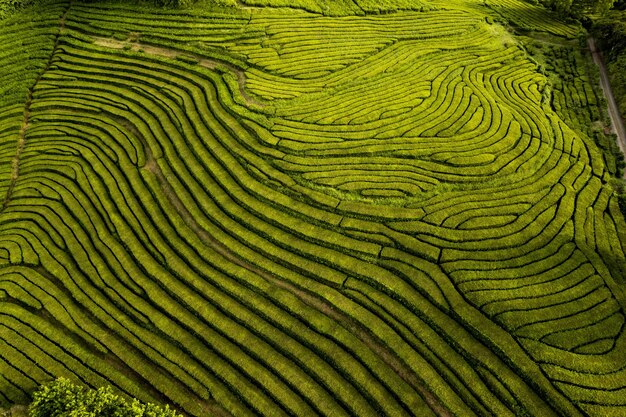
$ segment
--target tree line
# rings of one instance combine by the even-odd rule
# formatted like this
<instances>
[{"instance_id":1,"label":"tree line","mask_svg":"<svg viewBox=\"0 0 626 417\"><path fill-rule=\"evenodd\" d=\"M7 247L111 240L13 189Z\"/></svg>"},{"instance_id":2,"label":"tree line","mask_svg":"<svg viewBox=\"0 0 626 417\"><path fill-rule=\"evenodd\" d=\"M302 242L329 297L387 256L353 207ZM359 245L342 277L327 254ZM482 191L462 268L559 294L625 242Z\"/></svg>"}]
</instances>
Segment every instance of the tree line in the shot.
<instances>
[{"instance_id":1,"label":"tree line","mask_svg":"<svg viewBox=\"0 0 626 417\"><path fill-rule=\"evenodd\" d=\"M33 401L29 407L29 417L65 417L69 416L76 417L183 417L167 406L164 407L150 403L146 404L134 399L130 401L114 393L111 387L103 387L96 390L91 390L75 384L67 379L61 378L43 386L33 394Z\"/></svg>"},{"instance_id":2,"label":"tree line","mask_svg":"<svg viewBox=\"0 0 626 417\"><path fill-rule=\"evenodd\" d=\"M604 14L617 4L625 4L626 0L545 0L540 0L544 5L558 12L568 14L575 17L581 17L590 14Z\"/></svg>"}]
</instances>

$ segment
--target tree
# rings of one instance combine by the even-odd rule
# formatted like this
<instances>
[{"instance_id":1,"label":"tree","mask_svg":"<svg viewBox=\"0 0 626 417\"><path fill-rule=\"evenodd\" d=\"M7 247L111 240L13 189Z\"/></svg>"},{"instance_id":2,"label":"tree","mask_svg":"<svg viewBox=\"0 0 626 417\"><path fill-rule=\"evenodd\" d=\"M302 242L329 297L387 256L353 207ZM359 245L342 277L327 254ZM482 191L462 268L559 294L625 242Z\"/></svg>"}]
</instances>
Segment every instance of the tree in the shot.
<instances>
[{"instance_id":1,"label":"tree","mask_svg":"<svg viewBox=\"0 0 626 417\"><path fill-rule=\"evenodd\" d=\"M561 13L565 13L572 14L579 17L590 13L604 13L611 9L616 0L546 0L546 5Z\"/></svg>"},{"instance_id":2,"label":"tree","mask_svg":"<svg viewBox=\"0 0 626 417\"><path fill-rule=\"evenodd\" d=\"M29 417L182 417L167 406L163 407L152 404L145 404L135 399L129 403L123 398L115 394L111 387L105 387L94 390L87 389L77 385L64 378L60 378L44 386L34 393L34 398L29 408Z\"/></svg>"}]
</instances>

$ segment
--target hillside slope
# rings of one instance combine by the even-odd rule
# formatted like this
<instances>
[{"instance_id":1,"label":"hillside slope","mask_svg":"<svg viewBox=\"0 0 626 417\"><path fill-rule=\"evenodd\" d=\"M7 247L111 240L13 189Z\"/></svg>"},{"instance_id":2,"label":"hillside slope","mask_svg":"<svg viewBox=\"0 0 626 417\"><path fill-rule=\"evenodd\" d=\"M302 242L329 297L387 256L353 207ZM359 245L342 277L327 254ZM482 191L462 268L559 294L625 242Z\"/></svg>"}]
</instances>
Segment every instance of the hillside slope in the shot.
<instances>
[{"instance_id":1,"label":"hillside slope","mask_svg":"<svg viewBox=\"0 0 626 417\"><path fill-rule=\"evenodd\" d=\"M0 406L25 402L37 384L62 375L95 387L107 384L140 400L170 403L192 416L439 415L626 416L626 335L623 328L626 227L610 182L616 170L586 126L599 119L596 96L584 69L573 66L559 84L545 74L510 28L571 43L581 28L561 22L543 9L518 0L348 2L258 0L180 10L143 8L118 2L85 3L48 0L32 24L16 15L0 31L11 51L0 56L3 79L19 79L0 109ZM34 25L42 34L31 55L24 44Z\"/></svg>"}]
</instances>

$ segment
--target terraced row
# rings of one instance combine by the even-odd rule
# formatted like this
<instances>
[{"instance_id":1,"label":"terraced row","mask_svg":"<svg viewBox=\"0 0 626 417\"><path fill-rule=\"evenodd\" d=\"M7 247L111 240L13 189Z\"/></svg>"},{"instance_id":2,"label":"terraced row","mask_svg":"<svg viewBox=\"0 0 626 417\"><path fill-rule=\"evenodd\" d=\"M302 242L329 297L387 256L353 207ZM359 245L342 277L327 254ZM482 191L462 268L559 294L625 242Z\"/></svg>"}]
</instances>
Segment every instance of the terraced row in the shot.
<instances>
[{"instance_id":1,"label":"terraced row","mask_svg":"<svg viewBox=\"0 0 626 417\"><path fill-rule=\"evenodd\" d=\"M70 86L75 87L81 86L81 83L89 83L90 80L93 83L93 79L91 77L96 77L95 79L100 79L101 84L104 80L98 77L107 77L107 86L105 90L101 87L101 91L97 91L97 82L92 85L90 84L89 90L101 97L99 100L90 101L90 105L98 104L102 111L104 111L108 114L110 113L112 115L120 111L115 109L116 106L106 106L106 103L117 103L117 107L123 107L122 104L127 106L134 110L133 113L136 112L141 114L143 120L151 122L150 126L158 126L161 122L157 122L157 120L162 121L167 120L165 115L157 113L156 115L162 116L157 119L153 119L146 113L146 110L141 110L141 109L148 109L148 102L142 102L140 100L141 96L140 94L129 94L129 91L137 90L138 92L140 89L141 82L134 89L124 92L124 97L116 97L116 100L112 100L113 97L107 97L105 91L109 91L112 90L115 83L114 81L116 76L121 80L119 82L122 82L127 85L132 82L129 75L128 72L124 71L117 74L112 69L112 65L119 65L122 70L125 66L117 59L115 64L112 61L106 62L106 56L99 56L98 59L105 61L102 66L102 69L94 68L93 63L95 58L98 57L94 53L92 53L81 59L80 56L81 52L79 49L72 49L70 46L63 46L64 54L61 55L62 61L55 64L58 66L58 69L50 74L52 79L47 78L39 84L36 99L37 106L33 108L33 120L44 125L42 127L43 131L39 134L45 138L56 136L52 134L55 132L47 130L50 128L46 127L45 121L46 119L54 120L54 130L62 130L58 133L65 133L62 135L66 142L78 141L76 145L71 146L69 149L50 149L50 145L46 146L46 142L41 143L42 149L31 148L35 155L32 163L26 155L23 163L24 179L28 178L29 172L28 169L31 165L34 171L32 175L36 178L43 174L38 172L37 167L41 166L35 162L44 149L48 151L46 153L49 153L49 152L60 153L66 153L68 152L72 154L78 153L83 155L86 152L90 154L95 153L90 159L88 166L94 167L94 172L89 175L84 176L83 181L87 182L83 187L88 191L93 190L91 193L83 191L86 195L93 194L98 196L104 196L113 192L112 190L105 191L103 188L102 192L97 191L96 185L91 184L91 181L87 180L96 176L95 173L101 171L106 173L110 168L105 171L98 166L106 162L116 162L121 165L123 160L126 159L126 164L125 168L129 168L121 171L125 173L132 171L130 165L134 159L138 165L143 165L144 170L157 170L156 164L161 167L162 163L160 161L166 156L160 157L160 154L155 153L154 157L156 157L156 163L154 159L151 159L148 156L146 161L146 156L143 157L143 162L141 156L139 157L135 155L141 155L140 150L142 145L141 142L138 147L136 143L133 147L128 144L128 139L123 140L124 138L116 138L114 137L107 141L106 143L120 142L120 147L123 146L126 149L124 152L121 149L114 153L112 152L102 145L99 145L104 149L96 154L95 151L88 151L84 144L77 149L74 146L78 147L80 142L77 138L73 140L67 140L76 136L80 138L86 136L88 133L89 137L93 137L96 138L102 135L101 131L108 131L107 126L100 126L100 132L94 131L90 133L99 123L96 120L90 122L90 119L93 119L88 117L84 119L78 117L76 110L79 110L78 113L80 113L81 110L84 112L86 110L83 106L80 106L81 102L80 98L84 98L83 94L77 97L75 92L73 95ZM143 274L140 274L140 271L134 271L132 281L130 277L125 280L118 278L116 279L113 273L106 273L105 270L98 271L97 275L101 277L109 286L113 286L116 293L120 294L117 298L120 297L117 302L122 302L122 305L120 307L127 314L131 313L133 317L137 320L137 317L134 316L144 317L143 321L149 317L154 322L155 312L149 309L142 311L143 309L137 311L139 305L146 304L144 303L138 304L134 301L130 303L132 292L129 289L124 289L124 285L116 281L121 280L122 282L127 281L125 284L133 288L132 282L134 280L139 283L140 289L135 289L136 292L139 292L140 295L148 291L148 283L143 281L149 279L146 277L142 279L140 278ZM143 258L141 264L150 265L164 258L167 259L167 264L168 268L174 268L175 262L175 257L171 252L174 252L174 248L176 248L176 252L182 251L182 248L185 247L185 242L180 240L181 238L176 239L175 236L186 236L183 230L175 232L174 229L169 229L167 238L162 237L159 239L149 239L154 242L166 241L172 247L166 252L165 249L157 248L159 252L156 252L162 256L156 258ZM317 265L313 267L313 265L308 265L308 268L305 269L306 265L301 265L302 262L307 262L306 260L297 261L300 257L296 254L286 257L283 261L288 266L297 270L301 270L301 272L315 270L318 277L318 279L324 279L328 281L335 280L335 286L339 286L344 278L341 275L343 275L332 271L330 268L326 274L321 274L324 271L323 265ZM98 219L99 218L103 219L99 221L93 221L95 224L104 223L105 225L108 223L107 219L110 219L111 214L107 212L115 208L109 202L105 210L104 207L98 216L98 206L106 204L106 201L100 201L99 205L97 200L90 204L87 196L84 200L80 200L80 203L76 204L74 210L82 212L86 206L88 209L92 204L94 207L90 210L92 213L87 217L91 219ZM398 377L396 377L395 384L390 385L395 389L391 393L400 396L401 401L410 401L410 403L405 405L406 410L417 410L416 405L414 402L417 401L417 396L409 392L404 393L404 395L400 395L402 392L401 390L399 394L397 390L402 389L402 387L408 385ZM110 259L98 257L92 261L97 265L102 263L122 263L122 255L115 253L121 250L113 251L115 239L112 238L110 242L104 242L99 244L111 248L110 250L113 252ZM228 232L236 235L229 238L232 239L242 239L251 233L241 229L241 226L238 227L231 221L228 222L228 217L222 216L226 218L219 219L221 222L227 222L227 227L223 226ZM292 279L295 280L300 274L291 273L287 275L284 266L281 267L280 265L273 265L273 263L267 264L269 260L256 260L255 264L260 263L263 268L270 268L270 272L272 269L276 269L276 275L287 278L292 275L294 275ZM303 314L303 310L306 311L306 309L303 309L302 302L301 300L298 304L296 304L292 307L289 304L289 314L267 315L267 317L281 317L282 320L288 319L290 314ZM57 108L60 100L61 102L67 102L67 106L69 107L65 117L67 118L66 122L61 122L63 120L63 112L59 113L57 110L46 116L46 109L49 109L51 107L52 101L55 103L55 108ZM271 249L269 242L260 241L258 236L256 239L249 241L248 245L250 245L250 242L255 242L255 246L249 250L254 249L256 252L262 252L263 253ZM376 357L372 357L371 353L367 354L367 350L360 354L365 356L365 358L370 358L369 361L373 361L375 362L372 364L366 361L367 359L360 359L365 360L365 362L371 370L375 371L376 368L376 363L379 363L378 367L384 364L381 364L381 359L376 359ZM251 401L248 403L251 406L253 403L255 408L257 409L263 406L264 403L266 407L269 407L270 411L280 407L266 399L265 402ZM193 160L190 155L187 155L189 151L183 154L182 152L184 149L177 148L177 152L168 152L165 151L162 153L167 154L169 157L174 157L174 155L190 156L182 159L189 164ZM137 136L145 138L148 144L150 141L150 138L156 135L148 131L141 133L142 124L135 122L136 124L133 124L140 134ZM182 268L180 272L175 269L176 273L184 276L190 274L190 272L185 272L187 268L183 268L185 264L192 264L192 258L184 258L185 262L179 261L180 264L179 268ZM389 401L384 399L390 394L387 391L386 396L381 397L380 394L373 398L376 400L372 402L366 402L365 404L380 403L383 410L385 410L385 403L388 403ZM283 346L287 337L284 335L275 335L273 338L275 346ZM354 373L359 368L350 362L342 362L342 365L348 367L350 374L353 379L355 376ZM241 320L241 308L234 308L231 306L231 308L226 309L222 306L224 312L230 312ZM207 216L206 213L212 213L215 212L215 209L211 210L206 207L203 215L202 214L196 216L193 216L194 222L200 223L200 219ZM151 222L148 221L148 218L140 218L141 222L135 225L134 229L141 230L139 224L143 225L142 228L146 228ZM121 187L124 182L122 178L115 178L115 181L103 179L103 182L106 184L108 182L109 184L117 184L118 187ZM176 214L176 211L171 209L162 214L163 217L169 214L170 216L174 216L175 218L172 222L177 220L177 223L180 223L180 219L175 217L180 217L180 214ZM274 366L285 366L286 365L275 357L271 359L267 359L267 365L274 364ZM85 247L86 243L83 243L80 246L87 253L84 256L93 257L95 255L91 253L95 252L90 246ZM158 78L156 74L161 74L160 76L162 77L166 76L165 70L169 68L160 68L159 72L154 71L153 78L153 82L158 82ZM83 72L82 77L85 77L84 81L75 79L63 81L63 77L64 77L71 73L72 77L75 77ZM165 177L167 182L171 181L175 183L173 178L168 174L166 177L164 174L156 174L157 182L164 179ZM92 236L91 239L94 239L98 243L98 240L102 240L103 236L107 236L103 231L99 233L91 232ZM393 376L393 373L389 374L388 370L385 372L382 370L378 372L380 375L379 378L388 379ZM126 236L129 233L127 230L119 230L120 226L115 225L114 230L116 230L119 236ZM254 209L255 214L258 216L264 212L267 217L268 207ZM190 299L189 296L184 297L184 303L183 306L190 308L193 304L192 299ZM294 283L298 283L301 281L300 285L312 286L312 283L302 277ZM285 390L284 387L270 387L268 389L270 393L269 395L275 391L282 392ZM197 240L194 242L196 247L201 248L205 252L207 244L206 243L202 243ZM124 245L128 245L131 249L136 245L137 246L141 247L139 243L131 245L131 242L128 241L129 237L124 238ZM397 409L398 406L387 406L392 408L387 410L387 413L394 414L400 411ZM158 299L160 304L163 304L164 296L155 294L149 298ZM326 386L335 386L339 382L334 378L325 383ZM215 260L203 259L205 262L200 264L205 265L206 263L218 265L221 263ZM150 190L163 196L164 191L163 189L164 187L155 187L155 190ZM234 204L223 204L222 210L227 210L228 208L235 208L239 206ZM327 403L328 401L327 397L324 401L318 399L311 400L311 404ZM303 353L296 350L296 353L292 353L290 356L302 359ZM229 194L232 194L236 188L231 185L230 187L223 186L223 188L226 191L227 189ZM120 312L113 310L108 315L110 317L118 317L120 315ZM364 381L359 379L359 384L367 384L371 376L367 373L364 376L368 376ZM136 120L135 118L132 118L125 112L123 116L117 116L123 118L123 120ZM209 280L209 277L213 281L216 277L206 272L202 274L203 278L206 273L206 280ZM165 345L159 350L163 352L170 352L172 348L168 346L166 347ZM131 107L132 99L137 100L144 105L140 107L139 104ZM38 136L29 136L28 140L39 143ZM118 219L128 219L128 213L120 213ZM46 100L47 95L46 91L49 90L48 87L55 86L56 88L50 89L49 95L51 97L49 102ZM180 310L182 306L174 304L171 307L172 311ZM18 204L18 198L22 189L16 190L15 204ZM255 295L250 305L255 305L260 301L257 300L258 295ZM235 213L230 213L230 216L244 216L245 212L237 213L238 210ZM271 236L275 240L281 235L275 232L269 235L268 238ZM212 107L213 114L217 114L218 103L211 103L217 107ZM85 273L80 274L80 270L77 271L72 271L72 276L86 275ZM130 327L128 330L132 329L133 333L139 331L133 326L126 324L124 327ZM237 391L242 390L246 396L252 395L250 392L240 387ZM158 98L166 103L168 100L166 96L157 95ZM76 196L82 194L78 192L78 190L70 189L72 195ZM251 252L248 255L251 256L252 258L246 261L251 263L255 258L254 252ZM336 352L331 354L328 353L322 357L328 357L331 358L337 356ZM215 321L215 312L211 316L211 323L221 322L221 320ZM342 332L338 330L334 330L331 334L337 334L336 337L340 337ZM130 197L132 193L124 193L125 199L130 202ZM111 155L116 155L112 158L112 161L107 161L105 157L108 152L111 159ZM67 244L67 247L72 248L71 251L77 250L76 244L72 245ZM170 291L173 291L173 282L167 281ZM196 138L188 131L188 138L199 140L199 138ZM191 178L185 178L186 182L189 185L193 184ZM185 195L174 198L173 203L176 206L176 202ZM237 252L236 253L241 253L243 248L238 246L235 247ZM146 351L146 346L139 345L138 350ZM184 123L185 119L182 115L179 115L179 122ZM294 413L301 414L303 412L302 409L293 410ZM228 242L229 239L226 237L219 239L221 242ZM30 135L35 135L36 129L34 128L30 130ZM141 211L138 210L133 210L132 212L135 213L135 216L138 216ZM221 376L225 379L228 378L230 373L225 373ZM362 410L358 411L353 410L353 414L363 414ZM162 143L161 146L175 146L169 143ZM205 116L212 114L207 111L200 113ZM237 363L241 362L242 358L235 356ZM165 140L165 137L162 134L158 136L160 140ZM202 124L194 125L196 129L202 128ZM236 168L236 165L228 165L230 170ZM189 207L187 210L191 210L194 206L190 204L184 207ZM54 212L58 213L62 210L56 207L54 209ZM226 175L222 173L221 175L215 174L218 179ZM146 209L154 205L154 202L152 204L145 204ZM373 247L374 245L365 245L363 249L364 252L369 246ZM136 369L143 369L144 366L132 366ZM35 110L42 109L42 114L35 113ZM299 368L292 366L291 372L296 371ZM52 229L57 231L57 233L61 233L61 230L56 227ZM270 329L277 327L278 324L274 322ZM348 403L347 399L352 398L352 396L344 398L344 403ZM221 343L216 343L213 346L220 346L225 341L221 341ZM234 334L231 334L234 329L231 329L231 332L228 333L230 337L234 337ZM178 85L183 85L183 79L180 79ZM163 225L168 222L157 222L158 225ZM124 263L124 268L128 271L129 266ZM311 317L308 317L309 320L307 320L309 326L314 323L310 323ZM250 326L249 320L245 320L246 326ZM349 343L350 337L341 343ZM197 223L192 223L191 228L193 229L200 226L192 226ZM170 190L172 186L165 187L165 191ZM255 350L254 355L258 355L262 353ZM32 196L24 196L29 199L27 200L29 203ZM99 303L100 305L109 305L111 302L108 303ZM302 247L301 250L307 246L303 245L298 245L298 247ZM294 237L291 237L290 243L293 244ZM229 402L222 400L219 402L228 404ZM155 67L156 63L152 62L150 66ZM203 289L202 293L206 295L206 288ZM89 298L97 298L95 295L90 295ZM333 402L328 403L332 410ZM117 332L123 332L115 327L114 328ZM143 378L153 380L146 375ZM307 261L310 263L314 261L314 258ZM297 301L292 295L292 302ZM188 115L190 113L190 109L186 108ZM117 118L110 116L114 122ZM146 240L143 242L143 245L146 245L148 241ZM204 258L208 255L206 253L202 253ZM259 342L251 345L257 347ZM210 148L216 153L214 146ZM180 229L181 225L177 224L177 229ZM282 300L282 304L285 304L287 300ZM106 70L105 74L98 72ZM163 200L168 200L167 197L162 197ZM213 392L211 389L212 395L219 395ZM217 229L214 233L219 236ZM201 270L193 271L198 274ZM352 400L349 403L354 405L354 401ZM83 67L79 67L82 60ZM148 86L141 86L145 90ZM157 112L159 109L155 108L153 111ZM70 113L69 110L74 109L75 111ZM87 128L82 125L91 127L86 131ZM206 158L202 160L210 161L210 159ZM211 217L217 216L217 213L213 214ZM192 280L193 279L193 275L190 276L189 279ZM346 336L341 337L340 340L345 339ZM67 122L70 126L64 127ZM174 192L183 192L176 189ZM118 207L117 210L121 210L123 207ZM150 217L155 218L154 216L156 215L151 213L152 215ZM167 331L165 334L174 334ZM298 378L303 378L303 375L299 375ZM103 100L103 102L99 103L102 99L108 99L108 100ZM301 330L295 334L300 335ZM186 346L189 342L188 340L185 341ZM52 144L59 141L53 140ZM224 159L228 154L223 154ZM203 181L202 184L205 184L204 186L208 183ZM142 340L145 340L145 336L141 337ZM62 241L65 241L67 237L64 237ZM235 250L231 250L230 253L234 253ZM205 306L203 308L204 311L208 307ZM206 89L207 87L203 85L202 88ZM178 91L177 93L182 94L182 91ZM141 196L136 197L137 199L141 199ZM236 412L236 410L230 410L231 412ZM108 121L109 126L111 124L111 121ZM231 123L230 126L234 126L235 124ZM135 152L132 152L131 149L135 149ZM72 156L69 157L72 159L76 159ZM335 242L336 245L342 242ZM116 175L123 175L120 173L117 173ZM287 318L282 318L282 316L287 316ZM242 383L246 380L242 378ZM315 287L311 288L310 290L314 290ZM199 89L200 87L196 86L196 89ZM91 124L95 124L95 126L90 126ZM10 207L16 207L12 204ZM234 198L238 196L234 196L230 198ZM86 224L82 222L79 222L81 224ZM243 224L247 224L251 222L247 222ZM200 237L204 234L200 233ZM376 252L372 249L372 253ZM164 277L160 277L161 281ZM321 319L318 317L316 321ZM359 318L359 320L363 320L363 318ZM292 385L296 383L292 381ZM377 388L379 392L381 388ZM386 391L383 390L382 393L385 393ZM291 406L296 407L292 403ZM224 269L229 264L227 263ZM189 282L186 283L186 285L189 285ZM181 297L181 294L178 295L178 297ZM238 332L241 332L241 329L238 330ZM353 343L358 342L358 339ZM191 365L186 365L187 368ZM143 76L139 78L146 78ZM65 92L67 88L69 91ZM75 106L79 105L77 109ZM88 243L89 239L86 237ZM80 256L77 254L73 256ZM326 292L328 289L322 291ZM55 175L56 178L59 174ZM64 201L67 197L63 198ZM274 254L272 257L277 256ZM128 359L124 360L125 363ZM181 78L183 75L179 75ZM153 91L156 92L156 88ZM78 100L78 104L75 101ZM54 168L53 171L57 171ZM46 175L46 177L52 173ZM60 187L54 187L56 189ZM237 198L243 198L243 196ZM218 221L218 219L212 221ZM47 226L49 229L51 226ZM323 235L321 232L319 235ZM230 270L233 266L230 266ZM119 274L118 270L116 274ZM123 302L121 300L127 300ZM354 339L355 336L351 336ZM112 349L109 346L108 349ZM217 365L211 362L215 366ZM180 400L177 397L176 400ZM90 229L89 227L83 226ZM317 313L318 316L321 314ZM408 387L403 389L406 390ZM88 57L89 59L84 59ZM191 77L188 75L186 77ZM127 226L126 228L131 228ZM248 338L253 336L248 336ZM345 357L345 355L340 355ZM259 375L254 376L259 377ZM311 395L310 393L306 395ZM371 405L368 406L369 409ZM142 71L143 74L145 71ZM87 87L87 84L84 86ZM120 129L120 126L117 127ZM231 138L232 141L234 138ZM217 162L214 163L217 165ZM56 179L57 182L59 179ZM32 186L29 186L30 189ZM280 272L280 275L277 274ZM202 332L199 332L200 335ZM280 342L280 345L277 344ZM363 350L363 347L360 350ZM388 385L390 382L387 382ZM375 393L377 390L374 390ZM349 394L351 391L348 391ZM329 412L324 413L328 414Z\"/></svg>"},{"instance_id":2,"label":"terraced row","mask_svg":"<svg viewBox=\"0 0 626 417\"><path fill-rule=\"evenodd\" d=\"M589 51L580 47L577 42L565 42L549 38L545 40L540 38L536 40L529 40L528 50L538 59L545 62L545 69L550 77L553 91L551 105L559 116L571 127L580 134L585 135L593 139L603 152L603 157L608 170L613 175L620 177L624 163L622 154L613 136L607 134L603 127L603 121L608 118L605 100L599 88L599 75Z\"/></svg>"},{"instance_id":3,"label":"terraced row","mask_svg":"<svg viewBox=\"0 0 626 417\"><path fill-rule=\"evenodd\" d=\"M64 2L51 2L47 5L35 8L28 15L21 19L15 16L4 21L0 37L0 42L3 46L0 56L0 109L0 158L3 162L0 166L0 207L3 205L10 188L13 174L12 161L15 155L16 138L23 124L25 103L28 99L28 88L34 83L37 76L44 67L53 45L59 17L63 12Z\"/></svg>"},{"instance_id":4,"label":"terraced row","mask_svg":"<svg viewBox=\"0 0 626 417\"><path fill-rule=\"evenodd\" d=\"M617 207L601 152L591 140L576 133L551 110L548 81L502 28L484 21L485 10L469 2L439 10L359 17L314 17L301 11L256 8L208 13L130 14L127 5L71 6L48 68L34 87L17 181L0 216L0 394L1 404L23 402L35 383L63 374L93 386L107 383L144 400L171 402L190 415L619 415L624 413L624 254L626 227ZM193 25L180 44L171 38ZM212 39L211 49L193 43ZM125 22L122 29L112 29L116 20Z\"/></svg>"}]
</instances>

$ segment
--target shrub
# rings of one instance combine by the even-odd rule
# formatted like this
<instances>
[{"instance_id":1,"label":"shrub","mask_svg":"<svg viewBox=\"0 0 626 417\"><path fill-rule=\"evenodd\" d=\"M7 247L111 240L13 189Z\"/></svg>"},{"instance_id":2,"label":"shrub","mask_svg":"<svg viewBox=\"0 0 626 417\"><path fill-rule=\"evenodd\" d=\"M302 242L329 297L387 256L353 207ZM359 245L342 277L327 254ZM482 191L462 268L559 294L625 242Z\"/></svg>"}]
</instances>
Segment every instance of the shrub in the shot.
<instances>
[{"instance_id":1,"label":"shrub","mask_svg":"<svg viewBox=\"0 0 626 417\"><path fill-rule=\"evenodd\" d=\"M94 417L114 416L119 417L180 417L177 413L167 406L163 408L153 404L144 404L135 399L130 403L114 393L111 387L105 387L94 390L87 389L77 385L66 379L61 378L42 386L34 395L33 401L29 408L30 417L55 417L59 416Z\"/></svg>"}]
</instances>

